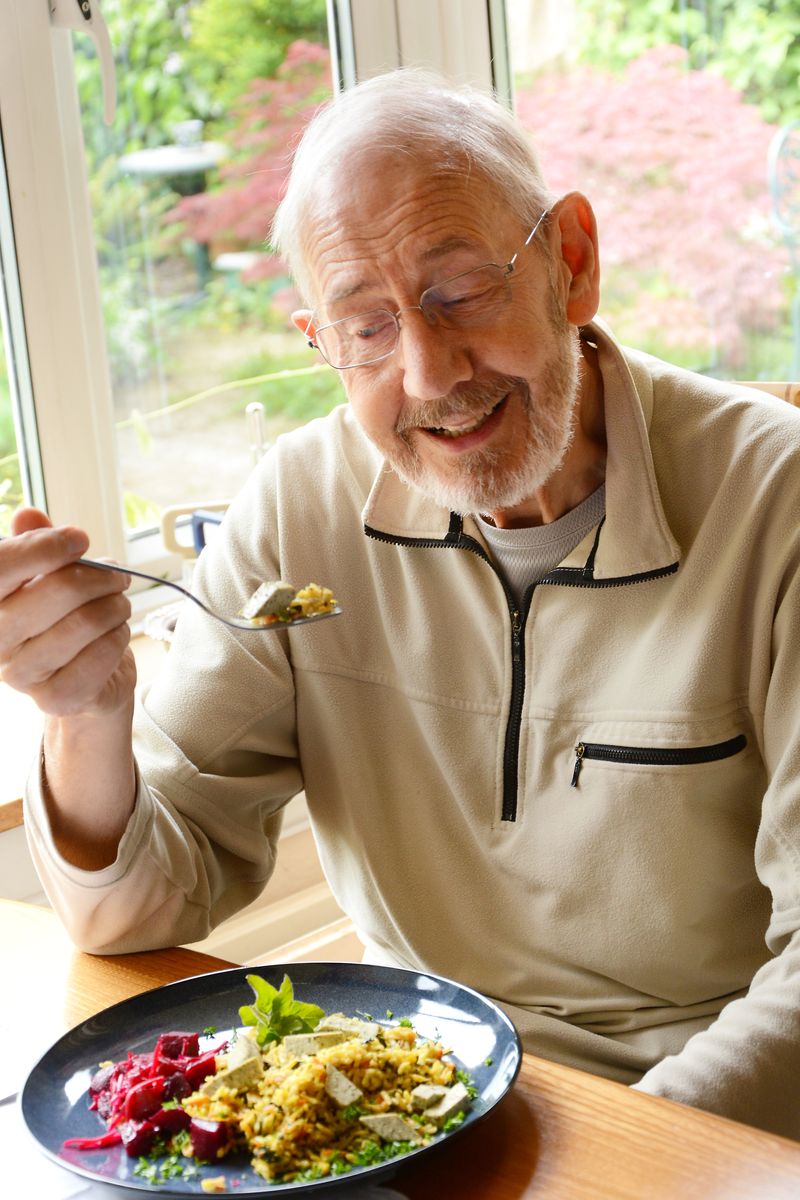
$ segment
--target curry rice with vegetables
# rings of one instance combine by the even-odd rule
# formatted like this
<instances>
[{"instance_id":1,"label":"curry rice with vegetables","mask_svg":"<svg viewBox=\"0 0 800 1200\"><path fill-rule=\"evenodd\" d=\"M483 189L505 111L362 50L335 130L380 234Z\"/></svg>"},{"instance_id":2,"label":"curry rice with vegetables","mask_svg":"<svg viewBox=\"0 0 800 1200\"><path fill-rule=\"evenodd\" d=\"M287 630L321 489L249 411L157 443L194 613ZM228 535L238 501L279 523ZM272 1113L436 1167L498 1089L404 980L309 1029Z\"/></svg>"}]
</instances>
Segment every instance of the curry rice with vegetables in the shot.
<instances>
[{"instance_id":1,"label":"curry rice with vegetables","mask_svg":"<svg viewBox=\"0 0 800 1200\"><path fill-rule=\"evenodd\" d=\"M439 1130L456 1122L469 1104L469 1090L456 1077L456 1066L445 1059L441 1044L419 1038L412 1028L344 1018L339 1013L324 1020L314 1033L289 1036L261 1050L247 1033L239 1035L226 1058L225 1065L182 1103L189 1116L226 1122L233 1133L229 1147L244 1146L251 1152L253 1168L267 1180L288 1182L303 1177L322 1177L375 1161L425 1145Z\"/></svg>"}]
</instances>

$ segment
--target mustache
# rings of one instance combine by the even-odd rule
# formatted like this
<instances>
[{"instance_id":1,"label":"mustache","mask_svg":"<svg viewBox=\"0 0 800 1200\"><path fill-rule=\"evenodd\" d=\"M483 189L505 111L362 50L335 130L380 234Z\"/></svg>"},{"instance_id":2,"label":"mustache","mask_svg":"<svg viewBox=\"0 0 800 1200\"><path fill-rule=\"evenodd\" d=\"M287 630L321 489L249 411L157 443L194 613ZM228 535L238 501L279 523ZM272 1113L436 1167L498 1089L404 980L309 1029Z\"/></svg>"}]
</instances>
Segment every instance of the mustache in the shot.
<instances>
[{"instance_id":1,"label":"mustache","mask_svg":"<svg viewBox=\"0 0 800 1200\"><path fill-rule=\"evenodd\" d=\"M403 410L395 426L396 433L402 434L413 428L437 428L452 420L471 415L488 414L513 389L522 389L527 396L527 382L520 377L497 375L488 380L462 386L443 396Z\"/></svg>"}]
</instances>

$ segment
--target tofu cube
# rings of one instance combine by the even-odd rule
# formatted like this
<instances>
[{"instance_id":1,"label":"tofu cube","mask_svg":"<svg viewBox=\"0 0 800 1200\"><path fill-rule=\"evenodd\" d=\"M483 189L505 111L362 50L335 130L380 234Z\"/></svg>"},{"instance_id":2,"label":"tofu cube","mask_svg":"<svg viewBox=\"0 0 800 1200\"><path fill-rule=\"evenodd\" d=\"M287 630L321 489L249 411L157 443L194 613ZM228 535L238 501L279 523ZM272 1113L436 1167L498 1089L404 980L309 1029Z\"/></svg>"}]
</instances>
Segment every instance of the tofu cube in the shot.
<instances>
[{"instance_id":1,"label":"tofu cube","mask_svg":"<svg viewBox=\"0 0 800 1200\"><path fill-rule=\"evenodd\" d=\"M426 1109L425 1118L435 1123L440 1127L448 1120L460 1112L468 1108L470 1104L469 1094L466 1088L461 1082L458 1082L445 1090L445 1095L436 1103Z\"/></svg>"},{"instance_id":2,"label":"tofu cube","mask_svg":"<svg viewBox=\"0 0 800 1200\"><path fill-rule=\"evenodd\" d=\"M326 1030L305 1034L288 1035L282 1039L282 1045L288 1052L297 1056L312 1055L321 1050L348 1040L349 1035L342 1031L336 1030Z\"/></svg>"},{"instance_id":3,"label":"tofu cube","mask_svg":"<svg viewBox=\"0 0 800 1200\"><path fill-rule=\"evenodd\" d=\"M239 614L246 619L253 619L260 616L271 616L287 608L294 598L295 590L293 586L280 580L262 583L244 605Z\"/></svg>"},{"instance_id":4,"label":"tofu cube","mask_svg":"<svg viewBox=\"0 0 800 1200\"><path fill-rule=\"evenodd\" d=\"M422 1141L422 1136L415 1125L396 1114L387 1113L363 1116L359 1120L382 1139L389 1142L402 1141L411 1141L418 1142Z\"/></svg>"},{"instance_id":5,"label":"tofu cube","mask_svg":"<svg viewBox=\"0 0 800 1200\"><path fill-rule=\"evenodd\" d=\"M447 1090L444 1086L438 1085L420 1084L413 1089L411 1093L412 1101L414 1108L418 1111L423 1111L428 1109L433 1105L440 1101L446 1096Z\"/></svg>"},{"instance_id":6,"label":"tofu cube","mask_svg":"<svg viewBox=\"0 0 800 1200\"><path fill-rule=\"evenodd\" d=\"M326 1071L325 1091L340 1107L344 1108L360 1099L363 1094L362 1090L356 1085L341 1071L331 1064L327 1064Z\"/></svg>"},{"instance_id":7,"label":"tofu cube","mask_svg":"<svg viewBox=\"0 0 800 1200\"><path fill-rule=\"evenodd\" d=\"M250 1059L257 1059L261 1061L261 1051L253 1035L249 1031L245 1033L238 1033L235 1041L231 1043L224 1056L224 1067L233 1068L243 1064Z\"/></svg>"},{"instance_id":8,"label":"tofu cube","mask_svg":"<svg viewBox=\"0 0 800 1200\"><path fill-rule=\"evenodd\" d=\"M239 1091L257 1084L263 1073L263 1064L260 1054L256 1057L249 1057L244 1061L232 1067L226 1067L204 1081L199 1090L204 1094L213 1097L222 1087L228 1087L235 1091Z\"/></svg>"},{"instance_id":9,"label":"tofu cube","mask_svg":"<svg viewBox=\"0 0 800 1200\"><path fill-rule=\"evenodd\" d=\"M377 1036L381 1027L377 1022L364 1020L346 1016L340 1013L329 1015L321 1020L317 1028L321 1030L330 1029L346 1032L349 1038L357 1037L364 1042L371 1040Z\"/></svg>"}]
</instances>

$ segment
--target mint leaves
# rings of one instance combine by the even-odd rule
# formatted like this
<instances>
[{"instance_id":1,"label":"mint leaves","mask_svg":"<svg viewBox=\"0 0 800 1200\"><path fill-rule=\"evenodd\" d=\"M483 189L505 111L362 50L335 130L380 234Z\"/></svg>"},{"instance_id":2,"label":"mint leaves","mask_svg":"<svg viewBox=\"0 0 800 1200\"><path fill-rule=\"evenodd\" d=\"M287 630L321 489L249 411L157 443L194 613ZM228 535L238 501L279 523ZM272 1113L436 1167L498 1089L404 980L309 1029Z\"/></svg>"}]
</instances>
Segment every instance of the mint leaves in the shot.
<instances>
[{"instance_id":1,"label":"mint leaves","mask_svg":"<svg viewBox=\"0 0 800 1200\"><path fill-rule=\"evenodd\" d=\"M279 990L258 975L247 975L246 979L255 994L255 1003L239 1009L240 1019L244 1025L255 1027L258 1046L278 1040L290 1034L312 1032L325 1014L319 1006L294 1000L293 986L288 976L284 975Z\"/></svg>"}]
</instances>

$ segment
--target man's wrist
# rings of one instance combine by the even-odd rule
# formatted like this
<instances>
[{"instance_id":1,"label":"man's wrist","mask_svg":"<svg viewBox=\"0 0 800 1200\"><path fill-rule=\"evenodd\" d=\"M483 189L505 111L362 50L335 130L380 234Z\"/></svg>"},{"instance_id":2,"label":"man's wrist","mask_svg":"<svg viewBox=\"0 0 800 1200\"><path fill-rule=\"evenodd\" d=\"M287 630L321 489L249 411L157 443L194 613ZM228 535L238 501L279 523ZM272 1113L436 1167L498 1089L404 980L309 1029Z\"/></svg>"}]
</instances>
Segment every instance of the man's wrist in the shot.
<instances>
[{"instance_id":1,"label":"man's wrist","mask_svg":"<svg viewBox=\"0 0 800 1200\"><path fill-rule=\"evenodd\" d=\"M88 870L98 870L115 861L119 844L133 810L136 792L136 773L132 747L133 699L115 711L47 719L45 724L40 775L42 798L55 844L60 854L72 864Z\"/></svg>"}]
</instances>

